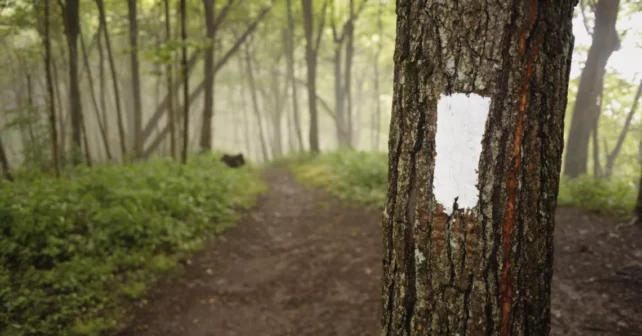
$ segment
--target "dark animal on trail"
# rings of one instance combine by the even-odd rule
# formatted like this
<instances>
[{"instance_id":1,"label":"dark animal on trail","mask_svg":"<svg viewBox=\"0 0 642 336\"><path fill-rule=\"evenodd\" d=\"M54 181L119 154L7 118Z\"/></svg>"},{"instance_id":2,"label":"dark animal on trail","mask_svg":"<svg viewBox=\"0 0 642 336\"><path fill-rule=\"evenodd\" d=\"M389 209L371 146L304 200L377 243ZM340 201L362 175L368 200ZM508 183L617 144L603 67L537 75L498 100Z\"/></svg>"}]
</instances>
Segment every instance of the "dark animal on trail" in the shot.
<instances>
[{"instance_id":1,"label":"dark animal on trail","mask_svg":"<svg viewBox=\"0 0 642 336\"><path fill-rule=\"evenodd\" d=\"M242 166L246 163L244 159L243 154L240 153L236 155L232 155L224 154L222 158L221 157L221 161L225 163L228 167L235 168Z\"/></svg>"}]
</instances>

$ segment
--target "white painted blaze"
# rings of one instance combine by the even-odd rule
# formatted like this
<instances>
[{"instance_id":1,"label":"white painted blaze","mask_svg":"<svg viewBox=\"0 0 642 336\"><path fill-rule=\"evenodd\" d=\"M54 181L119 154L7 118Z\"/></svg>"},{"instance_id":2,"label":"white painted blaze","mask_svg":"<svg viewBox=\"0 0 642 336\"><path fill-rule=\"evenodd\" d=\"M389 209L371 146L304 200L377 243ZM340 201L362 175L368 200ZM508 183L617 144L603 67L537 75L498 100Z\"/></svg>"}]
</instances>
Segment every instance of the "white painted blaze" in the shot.
<instances>
[{"instance_id":1,"label":"white painted blaze","mask_svg":"<svg viewBox=\"0 0 642 336\"><path fill-rule=\"evenodd\" d=\"M452 214L454 201L458 197L458 205L460 209L474 207L478 201L479 192L477 187L478 177L477 171L482 148L482 140L489 111L491 99L475 94L468 94L457 93L450 95L441 94L437 109L436 154L434 177L434 194L437 202L442 205L448 215Z\"/></svg>"}]
</instances>

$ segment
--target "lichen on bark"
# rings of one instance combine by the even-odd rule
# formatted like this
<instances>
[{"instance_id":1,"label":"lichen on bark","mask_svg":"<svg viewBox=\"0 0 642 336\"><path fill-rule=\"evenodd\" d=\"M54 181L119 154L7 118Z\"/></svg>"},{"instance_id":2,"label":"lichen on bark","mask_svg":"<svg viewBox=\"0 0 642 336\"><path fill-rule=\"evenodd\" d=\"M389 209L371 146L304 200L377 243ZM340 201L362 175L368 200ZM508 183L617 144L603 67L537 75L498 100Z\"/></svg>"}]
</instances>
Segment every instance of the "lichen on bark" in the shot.
<instances>
[{"instance_id":1,"label":"lichen on bark","mask_svg":"<svg viewBox=\"0 0 642 336\"><path fill-rule=\"evenodd\" d=\"M389 146L389 181L388 198L383 217L384 238L382 335L547 335L550 328L550 286L552 267L552 238L563 140L563 122L573 40L571 22L575 0L508 0L497 2L482 0L398 0L397 5L397 36L394 59L395 63L394 93ZM436 203L433 193L433 176L436 157L435 144L437 106L440 94L474 93L491 99L478 172L479 203L471 209L459 209L450 214L443 213L444 205Z\"/></svg>"}]
</instances>

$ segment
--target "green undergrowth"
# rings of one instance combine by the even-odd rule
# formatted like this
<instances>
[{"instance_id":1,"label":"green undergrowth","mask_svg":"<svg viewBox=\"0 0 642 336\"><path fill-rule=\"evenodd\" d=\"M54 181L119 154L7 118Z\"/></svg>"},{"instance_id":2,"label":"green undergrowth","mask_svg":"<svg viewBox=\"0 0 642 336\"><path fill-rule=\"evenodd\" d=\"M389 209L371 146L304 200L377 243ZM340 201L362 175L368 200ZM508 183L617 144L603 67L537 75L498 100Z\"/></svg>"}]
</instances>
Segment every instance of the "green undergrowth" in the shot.
<instances>
[{"instance_id":1,"label":"green undergrowth","mask_svg":"<svg viewBox=\"0 0 642 336\"><path fill-rule=\"evenodd\" d=\"M307 154L279 159L274 165L287 167L294 172L299 182L305 185L319 187L341 198L372 206L384 207L387 188L387 154L371 152L346 151L328 153L317 156L311 156ZM623 178L599 179L592 176L584 176L570 181L562 179L558 196L558 204L562 206L573 206L596 212L604 215L620 217L630 215L637 196L637 188L634 178Z\"/></svg>"},{"instance_id":2,"label":"green undergrowth","mask_svg":"<svg viewBox=\"0 0 642 336\"><path fill-rule=\"evenodd\" d=\"M204 247L207 237L234 224L241 210L250 207L265 187L256 168L249 166L238 169L226 168L212 154L194 157L186 166L160 159L128 166L110 166L90 168L78 168L68 171L59 179L36 174L21 174L15 183L0 182L0 336L53 335L100 335L115 328L132 302L142 299L149 286L167 271L173 270L179 259Z\"/></svg>"},{"instance_id":3,"label":"green undergrowth","mask_svg":"<svg viewBox=\"0 0 642 336\"><path fill-rule=\"evenodd\" d=\"M286 165L293 171L299 182L305 185L319 187L340 198L375 207L383 205L386 199L387 181L387 154L361 151L340 151L314 156L304 155L282 160L278 165Z\"/></svg>"}]
</instances>

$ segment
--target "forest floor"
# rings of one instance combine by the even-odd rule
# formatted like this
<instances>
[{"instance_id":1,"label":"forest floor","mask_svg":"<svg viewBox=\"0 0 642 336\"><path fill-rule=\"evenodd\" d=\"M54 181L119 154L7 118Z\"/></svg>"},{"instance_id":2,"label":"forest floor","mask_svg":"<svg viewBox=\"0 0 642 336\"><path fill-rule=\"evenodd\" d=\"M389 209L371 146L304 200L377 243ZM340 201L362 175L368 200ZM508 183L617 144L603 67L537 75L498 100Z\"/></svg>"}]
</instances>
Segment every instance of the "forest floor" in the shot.
<instances>
[{"instance_id":1,"label":"forest floor","mask_svg":"<svg viewBox=\"0 0 642 336\"><path fill-rule=\"evenodd\" d=\"M151 294L147 304L133 310L131 324L119 336L277 336L298 335L321 336L329 335L346 336L378 335L380 307L381 242L380 211L367 210L317 191L303 188L284 169L267 169L263 175L271 187L254 209L235 227L230 229L185 263L180 272L159 284ZM618 221L589 214L575 209L559 208L557 218L552 309L553 328L552 335L642 335L642 231L640 227L619 225Z\"/></svg>"}]
</instances>

